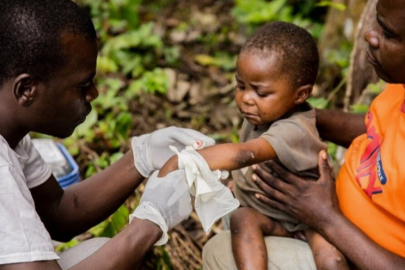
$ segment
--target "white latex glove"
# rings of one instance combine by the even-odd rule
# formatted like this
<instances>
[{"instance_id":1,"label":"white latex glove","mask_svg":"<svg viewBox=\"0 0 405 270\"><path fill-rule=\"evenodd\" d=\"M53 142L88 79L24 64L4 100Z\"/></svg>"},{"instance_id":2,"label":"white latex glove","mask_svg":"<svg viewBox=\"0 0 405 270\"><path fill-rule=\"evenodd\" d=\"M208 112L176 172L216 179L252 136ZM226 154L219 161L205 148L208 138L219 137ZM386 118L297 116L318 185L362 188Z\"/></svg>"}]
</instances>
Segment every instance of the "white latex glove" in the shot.
<instances>
[{"instance_id":1,"label":"white latex glove","mask_svg":"<svg viewBox=\"0 0 405 270\"><path fill-rule=\"evenodd\" d=\"M178 156L178 167L185 170L187 182L190 188L190 192L195 198L195 209L205 232L208 234L216 220L231 212L239 207L239 201L234 198L230 190L220 182L220 178L227 178L229 174L227 171L222 172L219 170L211 171L205 159L196 151L191 147L187 147L182 152L178 152L174 147L170 147Z\"/></svg>"},{"instance_id":2,"label":"white latex glove","mask_svg":"<svg viewBox=\"0 0 405 270\"><path fill-rule=\"evenodd\" d=\"M191 199L189 189L184 170L178 170L168 174L164 177L158 178L159 171L155 171L149 179L146 186L139 205L130 216L130 223L133 218L146 219L151 221L159 226L163 233L162 238L154 245L164 245L168 240L168 231L185 219L188 218L192 210Z\"/></svg>"},{"instance_id":3,"label":"white latex glove","mask_svg":"<svg viewBox=\"0 0 405 270\"><path fill-rule=\"evenodd\" d=\"M186 146L192 146L196 149L201 149L207 146L211 146L215 144L214 140L194 130L174 127L171 127L159 130L152 133L132 138L132 146L134 157L135 165L138 171L145 177L149 177L152 172L161 168L174 153L169 148L170 145L175 146L179 151L183 150Z\"/></svg>"}]
</instances>

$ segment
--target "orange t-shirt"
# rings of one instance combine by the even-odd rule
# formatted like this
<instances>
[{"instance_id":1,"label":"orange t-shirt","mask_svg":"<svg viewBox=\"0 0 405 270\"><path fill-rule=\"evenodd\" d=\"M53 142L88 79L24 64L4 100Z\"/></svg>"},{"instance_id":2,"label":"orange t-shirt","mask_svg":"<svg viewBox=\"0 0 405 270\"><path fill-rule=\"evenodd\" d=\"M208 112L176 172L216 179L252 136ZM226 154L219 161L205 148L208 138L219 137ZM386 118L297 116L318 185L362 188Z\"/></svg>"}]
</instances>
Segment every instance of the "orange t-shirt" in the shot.
<instances>
[{"instance_id":1,"label":"orange t-shirt","mask_svg":"<svg viewBox=\"0 0 405 270\"><path fill-rule=\"evenodd\" d=\"M405 90L403 85L388 85L386 89L374 100L365 119L367 133L360 136L353 141L345 156L345 162L336 181L337 194L339 199L340 207L345 216L377 243L386 249L405 258L405 102Z\"/></svg>"}]
</instances>

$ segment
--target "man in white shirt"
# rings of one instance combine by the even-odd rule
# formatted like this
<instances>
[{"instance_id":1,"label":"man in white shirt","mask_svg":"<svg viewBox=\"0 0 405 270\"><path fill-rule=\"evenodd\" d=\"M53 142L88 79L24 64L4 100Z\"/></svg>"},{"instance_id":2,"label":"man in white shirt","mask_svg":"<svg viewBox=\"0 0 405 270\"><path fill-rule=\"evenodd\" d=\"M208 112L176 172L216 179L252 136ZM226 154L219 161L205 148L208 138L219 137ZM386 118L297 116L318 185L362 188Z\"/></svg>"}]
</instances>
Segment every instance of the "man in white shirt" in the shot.
<instances>
[{"instance_id":1,"label":"man in white shirt","mask_svg":"<svg viewBox=\"0 0 405 270\"><path fill-rule=\"evenodd\" d=\"M82 261L68 264L69 269L132 269L140 264L143 256L155 243L164 244L167 240L167 231L189 216L191 209L191 201L183 170L174 172L162 179L157 177L157 172L171 155L168 145L185 146L199 141L206 145L212 145L214 141L197 132L172 127L134 138L132 142L132 149L120 160L104 171L65 190L61 188L33 146L28 132L33 131L60 137L68 137L78 125L83 122L91 109L90 103L99 95L92 80L96 72L97 46L95 30L90 18L74 3L69 0L0 0L0 188L0 270L25 269L29 270L44 269L54 270L61 268L57 261L59 258L52 248L51 239L66 241L99 223L115 211L139 185L145 177L150 177L140 204L131 217L131 222L128 227L86 259L81 251Z\"/></svg>"}]
</instances>

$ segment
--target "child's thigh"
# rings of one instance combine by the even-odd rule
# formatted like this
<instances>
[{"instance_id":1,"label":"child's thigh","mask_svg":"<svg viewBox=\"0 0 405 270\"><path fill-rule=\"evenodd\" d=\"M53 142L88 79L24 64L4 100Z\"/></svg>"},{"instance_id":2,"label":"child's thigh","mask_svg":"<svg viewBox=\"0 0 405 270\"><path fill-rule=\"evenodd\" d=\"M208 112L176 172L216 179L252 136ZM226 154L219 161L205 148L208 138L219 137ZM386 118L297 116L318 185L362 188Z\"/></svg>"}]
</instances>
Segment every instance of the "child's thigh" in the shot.
<instances>
[{"instance_id":1,"label":"child's thigh","mask_svg":"<svg viewBox=\"0 0 405 270\"><path fill-rule=\"evenodd\" d=\"M251 230L261 231L264 236L272 235L273 236L281 236L290 237L291 235L281 224L281 223L266 216L261 213L255 209L248 207L241 207L232 213L231 220L231 232L233 233L243 231L253 231Z\"/></svg>"},{"instance_id":2,"label":"child's thigh","mask_svg":"<svg viewBox=\"0 0 405 270\"><path fill-rule=\"evenodd\" d=\"M305 229L305 235L308 243L311 248L314 258L316 264L318 269L337 269L341 270L348 269L347 262L343 254L325 239L318 233L311 229Z\"/></svg>"}]
</instances>

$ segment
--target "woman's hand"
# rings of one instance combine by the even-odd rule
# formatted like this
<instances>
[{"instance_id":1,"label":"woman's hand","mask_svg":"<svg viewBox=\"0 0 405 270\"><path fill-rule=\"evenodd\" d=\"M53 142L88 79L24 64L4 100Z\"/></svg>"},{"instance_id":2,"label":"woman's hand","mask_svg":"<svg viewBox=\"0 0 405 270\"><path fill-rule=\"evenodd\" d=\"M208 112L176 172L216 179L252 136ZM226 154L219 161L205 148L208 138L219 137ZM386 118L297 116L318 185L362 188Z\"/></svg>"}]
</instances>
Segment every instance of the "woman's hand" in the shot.
<instances>
[{"instance_id":1,"label":"woman's hand","mask_svg":"<svg viewBox=\"0 0 405 270\"><path fill-rule=\"evenodd\" d=\"M324 228L333 221L335 215L341 215L335 189L335 185L327 159L326 151L321 151L318 158L318 162L320 174L320 178L316 181L307 180L293 174L282 167L273 161L266 162L266 164L271 170L271 172L265 170L261 167L256 165L253 166L255 173L252 180L263 190L266 195L256 194L256 197L263 202L272 207L288 213L304 223L316 229Z\"/></svg>"}]
</instances>

